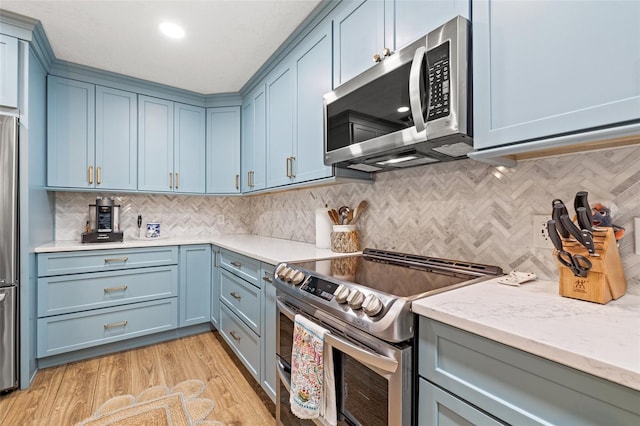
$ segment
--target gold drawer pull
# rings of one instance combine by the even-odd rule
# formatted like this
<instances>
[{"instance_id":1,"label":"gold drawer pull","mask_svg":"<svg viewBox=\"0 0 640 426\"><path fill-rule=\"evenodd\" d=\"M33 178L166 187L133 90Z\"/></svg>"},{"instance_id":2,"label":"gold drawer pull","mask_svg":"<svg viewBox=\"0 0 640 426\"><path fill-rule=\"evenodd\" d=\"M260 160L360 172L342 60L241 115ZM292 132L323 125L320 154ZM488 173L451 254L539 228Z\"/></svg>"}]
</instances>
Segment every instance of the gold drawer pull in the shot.
<instances>
[{"instance_id":1,"label":"gold drawer pull","mask_svg":"<svg viewBox=\"0 0 640 426\"><path fill-rule=\"evenodd\" d=\"M104 259L104 263L109 263L122 262L126 262L128 261L128 257L120 257L118 258L106 258Z\"/></svg>"},{"instance_id":2,"label":"gold drawer pull","mask_svg":"<svg viewBox=\"0 0 640 426\"><path fill-rule=\"evenodd\" d=\"M241 300L242 296L238 294L235 292L231 292L230 295L235 299L239 301Z\"/></svg>"},{"instance_id":3,"label":"gold drawer pull","mask_svg":"<svg viewBox=\"0 0 640 426\"><path fill-rule=\"evenodd\" d=\"M236 267L239 268L243 265L239 262L231 261L233 262L230 262L231 265Z\"/></svg>"},{"instance_id":4,"label":"gold drawer pull","mask_svg":"<svg viewBox=\"0 0 640 426\"><path fill-rule=\"evenodd\" d=\"M241 338L239 336L238 337L234 331L230 331L229 333L232 338L238 342L240 342Z\"/></svg>"},{"instance_id":5,"label":"gold drawer pull","mask_svg":"<svg viewBox=\"0 0 640 426\"><path fill-rule=\"evenodd\" d=\"M91 164L88 168L88 178L89 184L93 184L93 167Z\"/></svg>"},{"instance_id":6,"label":"gold drawer pull","mask_svg":"<svg viewBox=\"0 0 640 426\"><path fill-rule=\"evenodd\" d=\"M106 330L111 328L120 327L125 327L128 323L129 322L125 320L119 322L108 324L104 324L104 329Z\"/></svg>"},{"instance_id":7,"label":"gold drawer pull","mask_svg":"<svg viewBox=\"0 0 640 426\"><path fill-rule=\"evenodd\" d=\"M266 282L270 283L274 282L272 280L269 276L265 274L265 275L262 279Z\"/></svg>"},{"instance_id":8,"label":"gold drawer pull","mask_svg":"<svg viewBox=\"0 0 640 426\"><path fill-rule=\"evenodd\" d=\"M171 173L169 173L170 180L169 185L170 190L173 186L173 174Z\"/></svg>"},{"instance_id":9,"label":"gold drawer pull","mask_svg":"<svg viewBox=\"0 0 640 426\"><path fill-rule=\"evenodd\" d=\"M96 169L97 171L97 184L101 184L101 167L98 166Z\"/></svg>"},{"instance_id":10,"label":"gold drawer pull","mask_svg":"<svg viewBox=\"0 0 640 426\"><path fill-rule=\"evenodd\" d=\"M128 288L127 284L119 287L104 288L104 293L107 293L119 291L126 291Z\"/></svg>"},{"instance_id":11,"label":"gold drawer pull","mask_svg":"<svg viewBox=\"0 0 640 426\"><path fill-rule=\"evenodd\" d=\"M177 173L175 173L175 189L178 189L179 185L179 174Z\"/></svg>"}]
</instances>

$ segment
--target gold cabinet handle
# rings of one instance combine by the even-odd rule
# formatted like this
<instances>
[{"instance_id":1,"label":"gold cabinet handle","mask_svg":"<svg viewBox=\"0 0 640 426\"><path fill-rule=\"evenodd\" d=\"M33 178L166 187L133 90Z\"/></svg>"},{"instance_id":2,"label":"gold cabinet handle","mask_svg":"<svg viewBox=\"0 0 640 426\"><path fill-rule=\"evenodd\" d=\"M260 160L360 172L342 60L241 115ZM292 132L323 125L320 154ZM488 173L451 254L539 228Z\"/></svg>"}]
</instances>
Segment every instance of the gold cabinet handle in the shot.
<instances>
[{"instance_id":1,"label":"gold cabinet handle","mask_svg":"<svg viewBox=\"0 0 640 426\"><path fill-rule=\"evenodd\" d=\"M255 171L251 171L250 174L251 172L251 186L252 188L255 187Z\"/></svg>"},{"instance_id":2,"label":"gold cabinet handle","mask_svg":"<svg viewBox=\"0 0 640 426\"><path fill-rule=\"evenodd\" d=\"M93 166L91 165L89 165L88 170L88 180L89 184L93 184Z\"/></svg>"},{"instance_id":3,"label":"gold cabinet handle","mask_svg":"<svg viewBox=\"0 0 640 426\"><path fill-rule=\"evenodd\" d=\"M169 173L170 182L169 183L169 188L172 189L173 185L173 174L171 173Z\"/></svg>"},{"instance_id":4,"label":"gold cabinet handle","mask_svg":"<svg viewBox=\"0 0 640 426\"><path fill-rule=\"evenodd\" d=\"M390 49L385 47L383 50L383 55L385 58L390 56L391 55L391 51Z\"/></svg>"},{"instance_id":5,"label":"gold cabinet handle","mask_svg":"<svg viewBox=\"0 0 640 426\"><path fill-rule=\"evenodd\" d=\"M231 265L236 267L238 268L242 266L243 265L239 262L231 261L233 262L230 262Z\"/></svg>"},{"instance_id":6,"label":"gold cabinet handle","mask_svg":"<svg viewBox=\"0 0 640 426\"><path fill-rule=\"evenodd\" d=\"M240 342L241 338L239 336L238 337L234 331L230 331L229 333L232 338L238 342Z\"/></svg>"},{"instance_id":7,"label":"gold cabinet handle","mask_svg":"<svg viewBox=\"0 0 640 426\"><path fill-rule=\"evenodd\" d=\"M231 292L230 295L235 299L239 301L241 300L242 296L235 292Z\"/></svg>"},{"instance_id":8,"label":"gold cabinet handle","mask_svg":"<svg viewBox=\"0 0 640 426\"><path fill-rule=\"evenodd\" d=\"M373 58L374 62L378 63L381 62L382 59L380 55L376 53L376 54L373 55Z\"/></svg>"},{"instance_id":9,"label":"gold cabinet handle","mask_svg":"<svg viewBox=\"0 0 640 426\"><path fill-rule=\"evenodd\" d=\"M239 174L236 174L235 177L235 189L238 190L239 190Z\"/></svg>"},{"instance_id":10,"label":"gold cabinet handle","mask_svg":"<svg viewBox=\"0 0 640 426\"><path fill-rule=\"evenodd\" d=\"M179 174L177 173L175 173L175 189L178 189L179 185Z\"/></svg>"},{"instance_id":11,"label":"gold cabinet handle","mask_svg":"<svg viewBox=\"0 0 640 426\"><path fill-rule=\"evenodd\" d=\"M112 328L119 327L125 327L128 323L129 322L125 320L119 322L108 324L104 324L104 326L103 326L105 330Z\"/></svg>"},{"instance_id":12,"label":"gold cabinet handle","mask_svg":"<svg viewBox=\"0 0 640 426\"><path fill-rule=\"evenodd\" d=\"M128 287L127 285L122 285L124 286L116 287L104 288L104 293L107 293L119 291L125 291L129 288Z\"/></svg>"},{"instance_id":13,"label":"gold cabinet handle","mask_svg":"<svg viewBox=\"0 0 640 426\"><path fill-rule=\"evenodd\" d=\"M101 168L99 165L96 169L97 177L97 184L101 184Z\"/></svg>"},{"instance_id":14,"label":"gold cabinet handle","mask_svg":"<svg viewBox=\"0 0 640 426\"><path fill-rule=\"evenodd\" d=\"M220 253L220 251L214 251L213 254L213 268L218 268L219 266L218 261L218 257Z\"/></svg>"},{"instance_id":15,"label":"gold cabinet handle","mask_svg":"<svg viewBox=\"0 0 640 426\"><path fill-rule=\"evenodd\" d=\"M295 157L293 156L291 157L290 158L290 178L295 178L296 176L294 173L294 165Z\"/></svg>"},{"instance_id":16,"label":"gold cabinet handle","mask_svg":"<svg viewBox=\"0 0 640 426\"><path fill-rule=\"evenodd\" d=\"M271 278L265 273L265 276L262 277L263 281L270 283L272 283L273 282Z\"/></svg>"},{"instance_id":17,"label":"gold cabinet handle","mask_svg":"<svg viewBox=\"0 0 640 426\"><path fill-rule=\"evenodd\" d=\"M126 262L128 261L128 257L120 257L118 258L106 258L104 259L104 263L109 263L122 262Z\"/></svg>"}]
</instances>

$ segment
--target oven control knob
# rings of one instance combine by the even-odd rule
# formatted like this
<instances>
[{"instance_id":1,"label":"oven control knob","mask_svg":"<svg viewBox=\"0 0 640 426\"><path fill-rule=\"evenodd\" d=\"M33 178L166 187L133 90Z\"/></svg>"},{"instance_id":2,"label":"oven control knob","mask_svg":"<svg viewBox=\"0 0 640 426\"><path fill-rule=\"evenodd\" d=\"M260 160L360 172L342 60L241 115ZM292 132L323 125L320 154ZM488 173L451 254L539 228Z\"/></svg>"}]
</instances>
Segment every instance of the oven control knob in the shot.
<instances>
[{"instance_id":1,"label":"oven control knob","mask_svg":"<svg viewBox=\"0 0 640 426\"><path fill-rule=\"evenodd\" d=\"M339 304L343 304L347 302L347 299L350 293L350 291L348 287L343 284L340 284L338 288L335 290L334 295L335 299Z\"/></svg>"},{"instance_id":2,"label":"oven control knob","mask_svg":"<svg viewBox=\"0 0 640 426\"><path fill-rule=\"evenodd\" d=\"M285 273L283 279L284 281L288 283L292 283L293 276L295 275L297 271L296 270L289 267L285 270Z\"/></svg>"},{"instance_id":3,"label":"oven control knob","mask_svg":"<svg viewBox=\"0 0 640 426\"><path fill-rule=\"evenodd\" d=\"M274 273L275 277L282 280L284 276L287 269L290 269L285 265L287 264L280 264Z\"/></svg>"},{"instance_id":4,"label":"oven control knob","mask_svg":"<svg viewBox=\"0 0 640 426\"><path fill-rule=\"evenodd\" d=\"M347 298L347 301L350 307L355 310L360 309L364 300L364 296L361 292L357 290L353 290L349 295Z\"/></svg>"},{"instance_id":5,"label":"oven control knob","mask_svg":"<svg viewBox=\"0 0 640 426\"><path fill-rule=\"evenodd\" d=\"M377 315L381 311L383 307L382 303L379 298L372 294L369 294L364 300L362 304L362 308L365 313L369 316L373 316Z\"/></svg>"},{"instance_id":6,"label":"oven control knob","mask_svg":"<svg viewBox=\"0 0 640 426\"><path fill-rule=\"evenodd\" d=\"M295 272L291 277L291 283L294 285L298 285L302 283L304 281L305 277L304 273L300 271L295 271Z\"/></svg>"}]
</instances>

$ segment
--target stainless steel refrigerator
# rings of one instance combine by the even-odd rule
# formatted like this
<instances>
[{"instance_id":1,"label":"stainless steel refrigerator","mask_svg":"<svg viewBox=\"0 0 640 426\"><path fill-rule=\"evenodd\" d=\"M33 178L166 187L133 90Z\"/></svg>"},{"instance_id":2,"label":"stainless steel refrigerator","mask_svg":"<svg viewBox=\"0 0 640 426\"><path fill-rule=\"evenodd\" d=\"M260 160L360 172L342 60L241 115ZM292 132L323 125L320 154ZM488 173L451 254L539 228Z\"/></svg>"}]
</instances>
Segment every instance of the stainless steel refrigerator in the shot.
<instances>
[{"instance_id":1,"label":"stainless steel refrigerator","mask_svg":"<svg viewBox=\"0 0 640 426\"><path fill-rule=\"evenodd\" d=\"M12 116L0 115L0 392L6 390L17 387L18 383L17 374L17 298L19 285L18 246L19 235L18 222L18 119Z\"/></svg>"}]
</instances>

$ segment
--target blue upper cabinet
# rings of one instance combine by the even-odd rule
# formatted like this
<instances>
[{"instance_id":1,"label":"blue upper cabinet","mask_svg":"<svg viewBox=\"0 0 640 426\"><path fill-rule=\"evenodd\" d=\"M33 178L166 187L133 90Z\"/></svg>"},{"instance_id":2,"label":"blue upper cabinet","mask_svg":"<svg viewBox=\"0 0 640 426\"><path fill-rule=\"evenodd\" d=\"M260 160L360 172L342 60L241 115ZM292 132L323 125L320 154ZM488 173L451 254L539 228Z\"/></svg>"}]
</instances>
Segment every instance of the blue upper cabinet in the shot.
<instances>
[{"instance_id":1,"label":"blue upper cabinet","mask_svg":"<svg viewBox=\"0 0 640 426\"><path fill-rule=\"evenodd\" d=\"M373 56L378 53L382 57L384 48L393 49L393 39L385 39L385 3L390 3L382 0L367 0L363 1L346 1L342 3L338 12L333 18L334 44L334 64L335 86L340 85L374 65Z\"/></svg>"},{"instance_id":2,"label":"blue upper cabinet","mask_svg":"<svg viewBox=\"0 0 640 426\"><path fill-rule=\"evenodd\" d=\"M266 89L263 81L244 99L242 107L242 170L243 174L241 181L242 192L249 192L264 189L266 185Z\"/></svg>"},{"instance_id":3,"label":"blue upper cabinet","mask_svg":"<svg viewBox=\"0 0 640 426\"><path fill-rule=\"evenodd\" d=\"M204 108L187 105L156 98L139 95L138 127L138 190L160 192L204 193L206 177L206 137L206 118Z\"/></svg>"},{"instance_id":4,"label":"blue upper cabinet","mask_svg":"<svg viewBox=\"0 0 640 426\"><path fill-rule=\"evenodd\" d=\"M324 146L323 135L324 131L323 116L323 95L332 89L332 41L330 26L326 25L311 33L292 54L295 61L295 103L297 107L295 111L295 142L291 169L292 167L296 182L308 181L332 176L332 167L324 165L323 159L324 153Z\"/></svg>"},{"instance_id":5,"label":"blue upper cabinet","mask_svg":"<svg viewBox=\"0 0 640 426\"><path fill-rule=\"evenodd\" d=\"M640 119L640 1L591 1L587 2L537 1L522 2L473 0L474 114L474 148L485 149L539 139L554 138L552 144L560 145L569 138L556 136L596 130L603 140L623 128L622 123ZM533 143L525 145L534 148L542 145Z\"/></svg>"},{"instance_id":6,"label":"blue upper cabinet","mask_svg":"<svg viewBox=\"0 0 640 426\"><path fill-rule=\"evenodd\" d=\"M235 194L240 192L240 107L219 107L207 109L207 181L206 185L207 193L224 194Z\"/></svg>"},{"instance_id":7,"label":"blue upper cabinet","mask_svg":"<svg viewBox=\"0 0 640 426\"><path fill-rule=\"evenodd\" d=\"M267 77L267 148L266 181L267 187L274 187L292 183L295 175L292 169L295 158L293 154L294 132L294 113L295 109L294 98L295 71L288 57Z\"/></svg>"},{"instance_id":8,"label":"blue upper cabinet","mask_svg":"<svg viewBox=\"0 0 640 426\"><path fill-rule=\"evenodd\" d=\"M95 133L95 150L96 188L102 188L126 190L137 190L137 94L104 87L96 86L95 99L96 110Z\"/></svg>"},{"instance_id":9,"label":"blue upper cabinet","mask_svg":"<svg viewBox=\"0 0 640 426\"><path fill-rule=\"evenodd\" d=\"M173 155L174 135L174 103L166 100L139 95L138 124L138 189L145 191L162 192L173 191L174 187Z\"/></svg>"},{"instance_id":10,"label":"blue upper cabinet","mask_svg":"<svg viewBox=\"0 0 640 426\"><path fill-rule=\"evenodd\" d=\"M14 108L18 108L18 41L16 38L0 34L0 106L5 107Z\"/></svg>"},{"instance_id":11,"label":"blue upper cabinet","mask_svg":"<svg viewBox=\"0 0 640 426\"><path fill-rule=\"evenodd\" d=\"M96 182L95 153L95 85L62 78L49 75L47 86L47 182L50 187L85 188L95 188Z\"/></svg>"},{"instance_id":12,"label":"blue upper cabinet","mask_svg":"<svg viewBox=\"0 0 640 426\"><path fill-rule=\"evenodd\" d=\"M175 114L174 127L175 134L174 139L174 166L173 188L174 192L189 193L205 193L206 179L206 116L204 108L177 103L174 107Z\"/></svg>"},{"instance_id":13,"label":"blue upper cabinet","mask_svg":"<svg viewBox=\"0 0 640 426\"><path fill-rule=\"evenodd\" d=\"M359 1L344 1L333 17L334 68L335 86L340 85L374 65L374 54L384 58L386 49L390 55L394 51L424 35L458 15L468 18L470 14L470 0L361 0Z\"/></svg>"}]
</instances>

